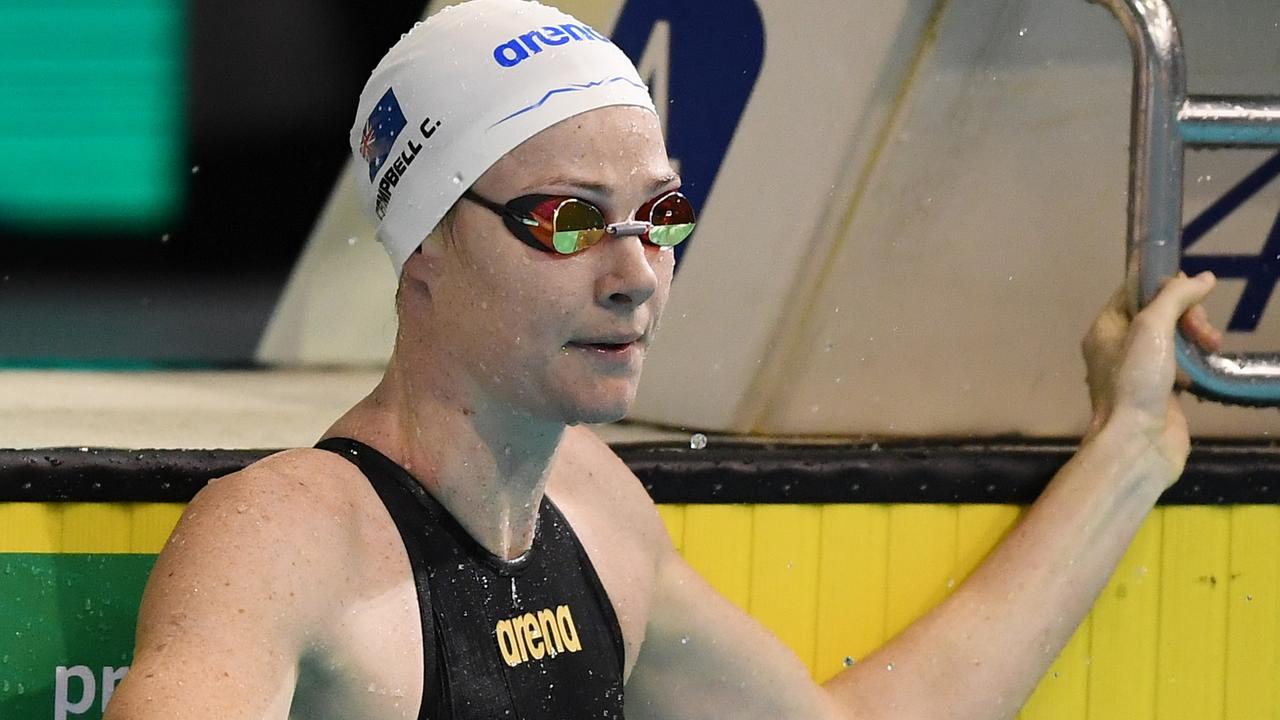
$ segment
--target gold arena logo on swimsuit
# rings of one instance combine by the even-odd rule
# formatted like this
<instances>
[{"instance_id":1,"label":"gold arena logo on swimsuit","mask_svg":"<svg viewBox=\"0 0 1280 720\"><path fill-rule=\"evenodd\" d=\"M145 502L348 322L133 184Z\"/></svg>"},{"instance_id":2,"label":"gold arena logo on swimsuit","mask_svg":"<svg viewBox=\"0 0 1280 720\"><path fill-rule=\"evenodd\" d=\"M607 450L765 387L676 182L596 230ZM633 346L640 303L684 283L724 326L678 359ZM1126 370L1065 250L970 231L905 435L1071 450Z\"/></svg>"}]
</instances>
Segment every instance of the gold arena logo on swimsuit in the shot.
<instances>
[{"instance_id":1,"label":"gold arena logo on swimsuit","mask_svg":"<svg viewBox=\"0 0 1280 720\"><path fill-rule=\"evenodd\" d=\"M579 652L582 648L569 606L560 604L555 610L545 609L500 621L496 624L495 633L498 647L506 664L513 667L531 659L539 660L546 656L553 658L558 654L566 652Z\"/></svg>"}]
</instances>

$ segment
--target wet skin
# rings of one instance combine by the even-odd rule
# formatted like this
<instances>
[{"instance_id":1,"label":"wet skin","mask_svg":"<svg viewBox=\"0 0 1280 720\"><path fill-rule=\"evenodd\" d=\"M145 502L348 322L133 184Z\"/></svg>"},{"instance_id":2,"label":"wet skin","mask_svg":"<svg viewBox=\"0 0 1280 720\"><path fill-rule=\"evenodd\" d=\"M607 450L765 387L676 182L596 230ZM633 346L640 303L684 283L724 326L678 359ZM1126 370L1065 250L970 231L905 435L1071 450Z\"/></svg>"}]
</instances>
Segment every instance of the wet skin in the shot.
<instances>
[{"instance_id":1,"label":"wet skin","mask_svg":"<svg viewBox=\"0 0 1280 720\"><path fill-rule=\"evenodd\" d=\"M1212 278L1176 279L1134 321L1114 302L1100 314L1085 346L1095 418L1088 440L998 549L947 601L881 649L820 688L782 643L711 589L677 554L651 501L629 469L581 423L617 419L633 400L644 355L670 288L673 257L630 238L616 238L571 259L543 255L512 238L492 212L464 203L445 232L432 235L406 265L401 281L397 346L382 383L328 431L367 442L409 469L491 553L513 558L529 546L537 504L545 492L562 509L586 549L618 614L626 646L627 718L736 718L1009 717L1085 613L1160 491L1178 477L1186 454L1186 426L1169 392L1174 380L1171 337L1179 318L1206 345L1216 336L1194 307L1212 288ZM371 486L350 463L330 453L302 448L278 454L207 486L191 503L159 558L143 598L134 663L105 718L285 718L350 718L415 718L422 693L422 643L415 591L401 538ZM604 108L568 120L528 140L477 181L476 191L499 202L530 192L577 194L603 208L611 222L625 219L649 198L675 185L653 114L634 108ZM608 357L583 343L638 338L629 357Z\"/></svg>"},{"instance_id":2,"label":"wet skin","mask_svg":"<svg viewBox=\"0 0 1280 720\"><path fill-rule=\"evenodd\" d=\"M640 652L658 559L670 547L662 524L641 486L617 457L581 424L617 420L628 410L671 283L675 255L631 237L610 238L578 255L559 258L517 242L494 213L464 201L445 230L430 237L404 268L398 304L400 323L395 352L381 385L325 433L357 438L380 449L410 471L493 553L511 558L527 549L543 492L557 502L593 559L623 627L628 674ZM192 502L161 556L144 598L135 665L112 704L112 720L146 710L172 717L283 717L291 702L300 717L416 717L422 682L421 634L409 564L397 531L369 483L348 463L327 452L304 449L284 452L210 485ZM476 181L474 191L502 202L530 192L579 196L601 208L610 223L631 218L642 203L680 185L666 156L657 117L645 109L612 106L568 119L523 143ZM198 698L176 684L177 667L207 667L235 692Z\"/></svg>"}]
</instances>

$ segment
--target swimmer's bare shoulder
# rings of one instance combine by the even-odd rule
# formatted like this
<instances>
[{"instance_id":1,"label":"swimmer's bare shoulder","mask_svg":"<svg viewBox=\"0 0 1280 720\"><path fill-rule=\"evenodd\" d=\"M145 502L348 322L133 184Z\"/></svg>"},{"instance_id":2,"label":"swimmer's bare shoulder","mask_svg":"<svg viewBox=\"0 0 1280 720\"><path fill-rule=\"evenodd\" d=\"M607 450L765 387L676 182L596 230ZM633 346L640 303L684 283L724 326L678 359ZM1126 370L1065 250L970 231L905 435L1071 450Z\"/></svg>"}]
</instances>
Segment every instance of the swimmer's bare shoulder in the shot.
<instances>
[{"instance_id":1,"label":"swimmer's bare shoulder","mask_svg":"<svg viewBox=\"0 0 1280 720\"><path fill-rule=\"evenodd\" d=\"M574 497L589 496L604 510L625 510L630 511L625 517L613 519L633 532L641 533L651 540L666 536L660 515L643 485L625 463L604 440L588 427L575 426L567 428L553 466L553 473L549 490L555 500L557 491L571 493Z\"/></svg>"},{"instance_id":2,"label":"swimmer's bare shoulder","mask_svg":"<svg viewBox=\"0 0 1280 720\"><path fill-rule=\"evenodd\" d=\"M644 720L677 717L724 717L724 707L735 708L735 718L838 718L839 713L809 677L806 667L774 636L712 588L681 557L670 540L657 509L639 481L609 447L593 435L581 430L566 434L565 457L556 461L566 469L572 498L591 498L584 531L571 515L580 538L588 534L597 545L582 539L617 611L627 643L626 718Z\"/></svg>"},{"instance_id":3,"label":"swimmer's bare shoulder","mask_svg":"<svg viewBox=\"0 0 1280 720\"><path fill-rule=\"evenodd\" d=\"M553 467L548 494L566 516L587 553L613 605L623 632L625 655L624 676L630 676L645 638L647 619L650 614L660 560L671 550L670 539L656 507L642 484L612 449L589 428L578 426L567 429Z\"/></svg>"},{"instance_id":4,"label":"swimmer's bare shoulder","mask_svg":"<svg viewBox=\"0 0 1280 720\"><path fill-rule=\"evenodd\" d=\"M370 490L352 464L329 452L307 449L281 452L209 484L191 501L157 560L141 601L133 665L108 707L104 720L140 720L150 718L288 718L304 655L323 644L337 609L351 601L353 588L369 581L352 573L367 573L370 523L363 521Z\"/></svg>"}]
</instances>

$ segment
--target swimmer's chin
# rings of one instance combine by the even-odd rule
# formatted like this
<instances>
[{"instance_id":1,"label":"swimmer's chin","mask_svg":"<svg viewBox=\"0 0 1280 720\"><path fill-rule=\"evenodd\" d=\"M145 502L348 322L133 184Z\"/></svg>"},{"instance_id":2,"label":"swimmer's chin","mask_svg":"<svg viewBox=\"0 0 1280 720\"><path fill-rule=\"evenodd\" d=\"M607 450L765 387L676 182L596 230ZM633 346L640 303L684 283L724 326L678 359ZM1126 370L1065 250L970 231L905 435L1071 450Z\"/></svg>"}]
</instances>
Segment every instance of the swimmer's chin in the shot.
<instances>
[{"instance_id":1,"label":"swimmer's chin","mask_svg":"<svg viewBox=\"0 0 1280 720\"><path fill-rule=\"evenodd\" d=\"M635 397L634 393L628 393L625 398L619 398L613 402L594 404L580 403L565 413L565 424L571 426L583 424L590 425L608 424L624 419L631 409Z\"/></svg>"},{"instance_id":2,"label":"swimmer's chin","mask_svg":"<svg viewBox=\"0 0 1280 720\"><path fill-rule=\"evenodd\" d=\"M629 401L624 408L599 408L588 410L581 410L565 423L569 426L607 424L617 422L625 418L629 411L631 403Z\"/></svg>"},{"instance_id":3,"label":"swimmer's chin","mask_svg":"<svg viewBox=\"0 0 1280 720\"><path fill-rule=\"evenodd\" d=\"M632 409L637 395L639 371L624 377L617 377L601 382L585 382L569 388L562 388L564 392L558 404L559 418L566 426L607 424L623 420Z\"/></svg>"}]
</instances>

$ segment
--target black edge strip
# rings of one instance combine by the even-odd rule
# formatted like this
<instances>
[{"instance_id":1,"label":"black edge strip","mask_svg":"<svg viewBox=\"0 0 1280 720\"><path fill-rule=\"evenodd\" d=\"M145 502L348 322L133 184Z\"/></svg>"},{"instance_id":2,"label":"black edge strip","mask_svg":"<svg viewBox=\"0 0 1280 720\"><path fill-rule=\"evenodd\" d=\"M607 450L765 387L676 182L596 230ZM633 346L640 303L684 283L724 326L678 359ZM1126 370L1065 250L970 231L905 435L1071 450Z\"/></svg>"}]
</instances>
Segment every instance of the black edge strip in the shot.
<instances>
[{"instance_id":1,"label":"black edge strip","mask_svg":"<svg viewBox=\"0 0 1280 720\"><path fill-rule=\"evenodd\" d=\"M0 501L100 501L123 502L187 502L211 479L230 474L274 452L269 450L132 450L85 448L50 448L30 450L0 450Z\"/></svg>"},{"instance_id":2,"label":"black edge strip","mask_svg":"<svg viewBox=\"0 0 1280 720\"><path fill-rule=\"evenodd\" d=\"M899 503L1030 504L1077 448L1073 443L1002 443L900 444L845 446L730 445L700 450L660 445L621 447L616 449L659 503ZM1270 445L1196 444L1181 479L1160 498L1161 505L1280 504L1280 449Z\"/></svg>"},{"instance_id":3,"label":"black edge strip","mask_svg":"<svg viewBox=\"0 0 1280 720\"><path fill-rule=\"evenodd\" d=\"M714 442L700 451L672 443L619 444L614 448L659 503L900 503L1029 504L1076 449L1067 442L926 442L873 445L808 445ZM186 502L210 479L229 474L273 452L266 450L138 450L53 448L33 450L0 450L0 501L47 501ZM1182 479L1160 498L1163 505L1280 504L1280 447L1253 443L1196 443Z\"/></svg>"}]
</instances>

